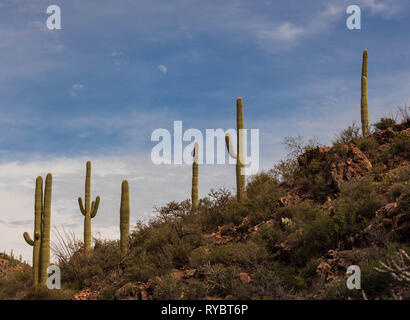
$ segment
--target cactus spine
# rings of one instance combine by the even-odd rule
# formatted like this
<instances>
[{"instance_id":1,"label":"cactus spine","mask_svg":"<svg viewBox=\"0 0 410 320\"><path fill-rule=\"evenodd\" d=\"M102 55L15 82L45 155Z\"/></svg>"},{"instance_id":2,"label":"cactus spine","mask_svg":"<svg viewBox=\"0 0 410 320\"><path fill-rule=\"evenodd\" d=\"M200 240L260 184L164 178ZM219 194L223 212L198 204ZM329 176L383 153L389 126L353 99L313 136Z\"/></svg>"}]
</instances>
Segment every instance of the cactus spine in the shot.
<instances>
[{"instance_id":1,"label":"cactus spine","mask_svg":"<svg viewBox=\"0 0 410 320\"><path fill-rule=\"evenodd\" d=\"M23 235L25 240L29 245L33 246L33 284L38 286L39 282L40 258L41 231L42 227L42 221L43 193L42 195L43 181L40 176L36 178L35 199L35 206L34 210L35 214L34 223L34 239L33 241L26 231Z\"/></svg>"},{"instance_id":2,"label":"cactus spine","mask_svg":"<svg viewBox=\"0 0 410 320\"><path fill-rule=\"evenodd\" d=\"M193 155L192 174L192 195L191 193L192 201L192 207L193 211L196 211L198 207L198 182L199 162L199 147L197 142L195 142Z\"/></svg>"},{"instance_id":3,"label":"cactus spine","mask_svg":"<svg viewBox=\"0 0 410 320\"><path fill-rule=\"evenodd\" d=\"M121 233L120 246L121 254L124 255L127 253L129 245L128 243L129 235L130 214L129 195L129 185L127 180L122 181L121 201L120 214L120 235Z\"/></svg>"},{"instance_id":4,"label":"cactus spine","mask_svg":"<svg viewBox=\"0 0 410 320\"><path fill-rule=\"evenodd\" d=\"M101 197L97 196L95 201L90 204L91 188L91 162L87 160L86 167L86 171L85 194L85 209L83 203L81 196L78 199L78 201L81 213L85 216L84 223L84 247L85 251L89 251L91 248L91 219L95 217L99 208L100 198Z\"/></svg>"},{"instance_id":5,"label":"cactus spine","mask_svg":"<svg viewBox=\"0 0 410 320\"><path fill-rule=\"evenodd\" d=\"M368 104L367 83L368 61L368 50L364 50L363 53L362 69L361 80L361 112L362 132L363 136L367 136L369 133L369 121Z\"/></svg>"},{"instance_id":6,"label":"cactus spine","mask_svg":"<svg viewBox=\"0 0 410 320\"><path fill-rule=\"evenodd\" d=\"M43 181L41 177L37 177L36 181L35 202L34 240L32 240L26 231L23 235L25 240L28 244L33 246L33 285L45 284L48 276L47 272L50 262L50 234L51 212L52 179L52 175L48 174L46 178L44 200L43 197Z\"/></svg>"},{"instance_id":7,"label":"cactus spine","mask_svg":"<svg viewBox=\"0 0 410 320\"><path fill-rule=\"evenodd\" d=\"M245 161L244 138L244 130L243 107L243 103L242 98L239 97L237 100L237 154L235 154L231 138L229 134L226 134L225 139L227 148L230 156L236 159L236 173L237 195L237 201L239 202L243 200L245 196Z\"/></svg>"}]
</instances>

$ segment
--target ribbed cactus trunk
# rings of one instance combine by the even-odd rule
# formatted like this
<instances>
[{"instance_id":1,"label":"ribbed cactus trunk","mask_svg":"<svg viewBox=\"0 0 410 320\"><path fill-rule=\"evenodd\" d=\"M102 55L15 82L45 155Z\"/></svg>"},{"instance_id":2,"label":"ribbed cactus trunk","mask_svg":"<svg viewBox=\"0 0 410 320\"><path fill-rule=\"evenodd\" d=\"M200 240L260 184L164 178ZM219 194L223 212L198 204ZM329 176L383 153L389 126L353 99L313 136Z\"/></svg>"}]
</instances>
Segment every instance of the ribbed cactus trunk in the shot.
<instances>
[{"instance_id":1,"label":"ribbed cactus trunk","mask_svg":"<svg viewBox=\"0 0 410 320\"><path fill-rule=\"evenodd\" d=\"M27 232L23 234L25 240L29 245L33 246L33 267L32 271L33 275L33 285L39 285L40 259L41 233L42 225L43 196L43 181L41 177L37 177L36 181L35 194L35 203L34 210L35 214L34 225L34 240L32 240Z\"/></svg>"},{"instance_id":2,"label":"ribbed cactus trunk","mask_svg":"<svg viewBox=\"0 0 410 320\"><path fill-rule=\"evenodd\" d=\"M369 133L369 122L368 101L367 84L368 62L368 50L364 50L363 53L362 69L361 80L361 112L362 132L363 136L367 136Z\"/></svg>"},{"instance_id":3,"label":"ribbed cactus trunk","mask_svg":"<svg viewBox=\"0 0 410 320\"><path fill-rule=\"evenodd\" d=\"M120 216L120 246L121 254L124 255L127 253L129 246L129 232L130 216L129 193L129 185L127 180L124 180L122 183L121 199Z\"/></svg>"},{"instance_id":4,"label":"ribbed cactus trunk","mask_svg":"<svg viewBox=\"0 0 410 320\"><path fill-rule=\"evenodd\" d=\"M86 166L86 170L85 193L85 209L83 203L81 196L78 200L81 213L84 215L84 247L85 251L89 251L91 248L91 219L94 218L97 213L99 205L100 199L98 195L95 201L91 202L90 197L91 199L91 162L87 160Z\"/></svg>"},{"instance_id":5,"label":"ribbed cactus trunk","mask_svg":"<svg viewBox=\"0 0 410 320\"><path fill-rule=\"evenodd\" d=\"M45 187L44 202L43 206L42 223L41 242L40 249L40 268L39 283L45 285L48 277L47 269L50 263L50 235L51 213L51 208L52 186L52 175L48 174L46 178Z\"/></svg>"},{"instance_id":6,"label":"ribbed cactus trunk","mask_svg":"<svg viewBox=\"0 0 410 320\"><path fill-rule=\"evenodd\" d=\"M199 165L199 147L197 141L194 146L193 158L192 171L192 192L191 196L192 200L192 209L195 213L198 207L198 185Z\"/></svg>"},{"instance_id":7,"label":"ribbed cactus trunk","mask_svg":"<svg viewBox=\"0 0 410 320\"><path fill-rule=\"evenodd\" d=\"M237 200L238 202L242 201L245 197L245 158L244 135L244 128L243 107L243 103L242 98L239 97L237 100L237 151L236 155L233 149L233 145L229 134L227 134L225 138L228 151L231 156L236 159L236 173L237 195Z\"/></svg>"}]
</instances>

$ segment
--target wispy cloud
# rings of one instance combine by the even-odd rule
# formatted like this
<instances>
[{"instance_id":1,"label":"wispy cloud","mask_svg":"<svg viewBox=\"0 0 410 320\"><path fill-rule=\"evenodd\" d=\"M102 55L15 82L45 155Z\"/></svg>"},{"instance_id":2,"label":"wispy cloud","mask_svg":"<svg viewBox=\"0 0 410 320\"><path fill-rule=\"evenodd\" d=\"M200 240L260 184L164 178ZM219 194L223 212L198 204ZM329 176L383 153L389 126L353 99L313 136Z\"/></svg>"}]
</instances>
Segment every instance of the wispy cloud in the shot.
<instances>
[{"instance_id":1,"label":"wispy cloud","mask_svg":"<svg viewBox=\"0 0 410 320\"><path fill-rule=\"evenodd\" d=\"M167 70L168 71L166 66L164 65L158 65L158 67L157 67L159 71L160 71L165 74L166 72L167 74Z\"/></svg>"},{"instance_id":2,"label":"wispy cloud","mask_svg":"<svg viewBox=\"0 0 410 320\"><path fill-rule=\"evenodd\" d=\"M80 93L82 90L83 88L84 90L84 85L79 83L75 83L77 84L73 84L70 92L70 96L73 97L78 97Z\"/></svg>"}]
</instances>

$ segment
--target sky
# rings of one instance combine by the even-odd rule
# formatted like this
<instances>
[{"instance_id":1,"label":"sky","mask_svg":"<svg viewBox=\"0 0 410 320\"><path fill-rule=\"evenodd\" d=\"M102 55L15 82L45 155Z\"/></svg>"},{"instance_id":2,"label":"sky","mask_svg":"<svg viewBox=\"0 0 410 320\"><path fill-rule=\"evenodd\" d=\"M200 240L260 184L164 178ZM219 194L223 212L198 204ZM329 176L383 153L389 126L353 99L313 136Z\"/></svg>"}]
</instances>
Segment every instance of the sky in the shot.
<instances>
[{"instance_id":1,"label":"sky","mask_svg":"<svg viewBox=\"0 0 410 320\"><path fill-rule=\"evenodd\" d=\"M151 141L151 133L160 127L172 131L174 121L182 120L184 129L195 128L200 130L235 127L236 112L235 101L240 95L244 102L245 128L260 129L260 170L267 170L287 155L281 140L287 136L318 137L322 143L330 143L336 134L354 121L360 124L360 81L362 50L369 49L368 95L371 123L396 111L397 106L410 105L410 3L405 0L317 1L197 0L69 0L1 0L0 5L0 248L30 261L32 250L23 240L23 231L33 233L35 177L53 173L52 228L71 230L82 240L83 217L78 207L77 196L84 196L85 161L92 160L92 197L101 196L100 210L92 222L94 236L111 239L119 238L119 214L121 181L128 178L130 185L131 223L154 216L152 208L173 200L180 201L190 197L191 171L189 165L153 165L150 152L156 143ZM235 168L231 165L201 165L198 194L205 197L211 188L227 187L235 193ZM61 7L62 30L48 30L46 9L51 3ZM361 7L361 30L348 30L346 8L353 3Z\"/></svg>"}]
</instances>

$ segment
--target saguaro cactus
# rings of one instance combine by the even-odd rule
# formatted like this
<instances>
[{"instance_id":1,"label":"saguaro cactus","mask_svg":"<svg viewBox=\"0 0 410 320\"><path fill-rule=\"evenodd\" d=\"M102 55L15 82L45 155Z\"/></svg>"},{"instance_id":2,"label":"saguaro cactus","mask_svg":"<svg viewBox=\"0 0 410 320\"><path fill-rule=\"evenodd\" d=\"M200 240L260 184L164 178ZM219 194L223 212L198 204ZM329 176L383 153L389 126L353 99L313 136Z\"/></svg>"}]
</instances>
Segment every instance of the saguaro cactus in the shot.
<instances>
[{"instance_id":1,"label":"saguaro cactus","mask_svg":"<svg viewBox=\"0 0 410 320\"><path fill-rule=\"evenodd\" d=\"M41 232L42 226L42 220L43 198L43 182L42 177L38 176L36 180L35 197L35 202L34 211L35 215L34 222L34 232L33 241L26 231L23 235L25 240L29 245L33 246L33 270L32 268L33 276L33 284L35 285L39 284L40 257Z\"/></svg>"},{"instance_id":2,"label":"saguaro cactus","mask_svg":"<svg viewBox=\"0 0 410 320\"><path fill-rule=\"evenodd\" d=\"M52 179L52 175L48 174L46 178L44 199L43 196L43 181L41 177L37 177L36 181L35 202L34 240L32 240L27 232L23 233L24 238L28 244L33 246L33 285L45 284L48 276L47 272L50 262L50 234L51 212Z\"/></svg>"},{"instance_id":3,"label":"saguaro cactus","mask_svg":"<svg viewBox=\"0 0 410 320\"><path fill-rule=\"evenodd\" d=\"M225 139L228 151L231 157L236 158L236 173L237 195L237 201L240 202L245 196L245 160L244 137L244 130L243 107L243 103L242 98L239 97L237 100L237 153L235 153L231 138L229 134L226 134Z\"/></svg>"},{"instance_id":4,"label":"saguaro cactus","mask_svg":"<svg viewBox=\"0 0 410 320\"><path fill-rule=\"evenodd\" d=\"M369 122L368 103L367 84L368 62L368 50L364 50L363 53L362 69L361 80L361 112L362 132L363 136L365 136L369 134Z\"/></svg>"},{"instance_id":5,"label":"saguaro cactus","mask_svg":"<svg viewBox=\"0 0 410 320\"><path fill-rule=\"evenodd\" d=\"M130 216L129 193L129 185L127 180L124 180L122 183L121 199L120 216L120 232L121 236L120 243L120 249L123 256L127 253L129 244L128 245L129 232Z\"/></svg>"},{"instance_id":6,"label":"saguaro cactus","mask_svg":"<svg viewBox=\"0 0 410 320\"><path fill-rule=\"evenodd\" d=\"M47 269L50 263L50 235L51 213L51 207L52 185L52 175L48 174L46 178L44 200L43 207L41 240L40 251L40 283L45 284L47 280L48 276Z\"/></svg>"},{"instance_id":7,"label":"saguaro cactus","mask_svg":"<svg viewBox=\"0 0 410 320\"><path fill-rule=\"evenodd\" d=\"M101 197L97 196L95 201L90 204L91 189L91 162L87 160L86 167L86 171L85 194L85 208L81 197L78 198L78 201L81 213L84 215L84 247L85 251L89 251L91 248L91 219L95 217L99 208L100 198Z\"/></svg>"},{"instance_id":8,"label":"saguaro cactus","mask_svg":"<svg viewBox=\"0 0 410 320\"><path fill-rule=\"evenodd\" d=\"M191 193L192 201L192 207L193 211L196 211L198 207L198 182L199 162L199 147L197 142L195 142L194 148L193 155L192 174L192 195Z\"/></svg>"}]
</instances>

